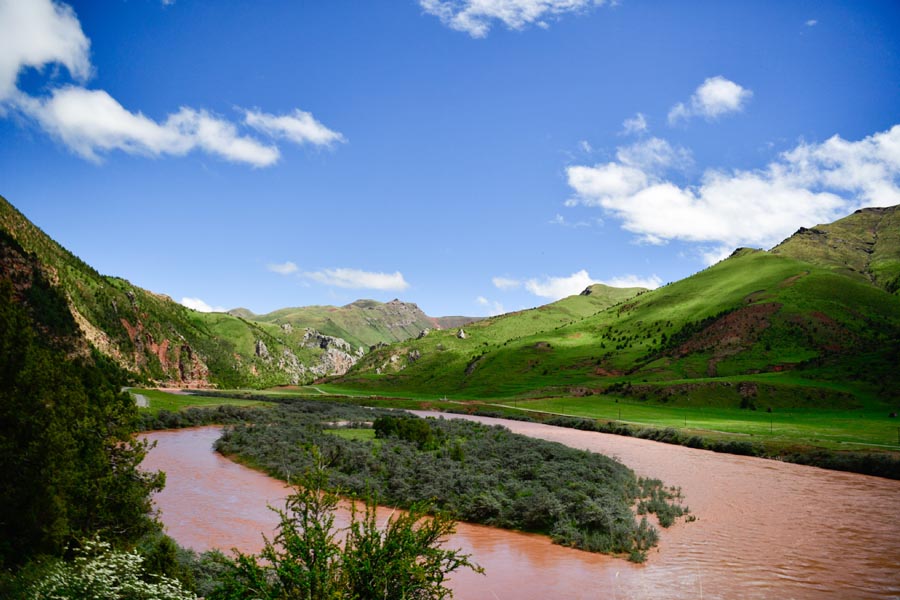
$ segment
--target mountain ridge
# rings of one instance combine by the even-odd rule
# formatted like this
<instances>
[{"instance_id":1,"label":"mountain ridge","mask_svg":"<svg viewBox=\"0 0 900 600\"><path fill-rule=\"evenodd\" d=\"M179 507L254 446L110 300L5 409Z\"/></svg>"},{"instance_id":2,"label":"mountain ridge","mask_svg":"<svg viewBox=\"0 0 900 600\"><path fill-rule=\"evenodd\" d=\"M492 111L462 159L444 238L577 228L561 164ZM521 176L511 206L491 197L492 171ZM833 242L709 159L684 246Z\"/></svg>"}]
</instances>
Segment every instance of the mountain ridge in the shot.
<instances>
[{"instance_id":1,"label":"mountain ridge","mask_svg":"<svg viewBox=\"0 0 900 600\"><path fill-rule=\"evenodd\" d=\"M579 294L536 308L478 320L466 317L429 318L415 303L361 299L345 305L284 308L261 316L241 308L224 313L199 313L117 277L104 276L51 239L0 196L0 232L19 245L67 301L71 317L89 344L141 380L185 387L265 387L312 382L329 376L344 384L375 391L419 390L487 397L551 393L599 393L627 384L628 393L669 401L686 385L711 389L736 401L747 401L725 379L790 372L801 374L823 390L837 380L891 401L900 395L900 301L896 283L900 277L900 210L896 207L862 210L832 223L800 230L770 251L738 248L728 259L689 277L654 290L592 285ZM747 385L761 402L772 402L778 386ZM8 279L23 266L7 254L0 262ZM846 402L848 398L825 390L829 402Z\"/></svg>"}]
</instances>

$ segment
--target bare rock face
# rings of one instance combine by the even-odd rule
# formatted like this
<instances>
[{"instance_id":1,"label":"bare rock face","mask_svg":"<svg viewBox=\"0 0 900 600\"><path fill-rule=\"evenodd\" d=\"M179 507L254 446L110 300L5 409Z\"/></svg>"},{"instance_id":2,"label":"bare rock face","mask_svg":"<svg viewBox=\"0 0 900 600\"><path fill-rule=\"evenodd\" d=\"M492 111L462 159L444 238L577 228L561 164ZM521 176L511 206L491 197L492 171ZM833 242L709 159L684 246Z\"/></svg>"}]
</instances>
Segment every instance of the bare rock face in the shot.
<instances>
[{"instance_id":1,"label":"bare rock face","mask_svg":"<svg viewBox=\"0 0 900 600\"><path fill-rule=\"evenodd\" d=\"M255 353L257 357L267 360L270 358L269 350L265 344L262 340L257 340L255 347Z\"/></svg>"},{"instance_id":2,"label":"bare rock face","mask_svg":"<svg viewBox=\"0 0 900 600\"><path fill-rule=\"evenodd\" d=\"M460 339L465 339L469 336L468 335L464 330L465 329L460 328L455 336Z\"/></svg>"},{"instance_id":3,"label":"bare rock face","mask_svg":"<svg viewBox=\"0 0 900 600\"><path fill-rule=\"evenodd\" d=\"M352 356L340 350L333 348L328 348L323 356L322 361L327 374L344 374L356 363L356 359Z\"/></svg>"},{"instance_id":4,"label":"bare rock face","mask_svg":"<svg viewBox=\"0 0 900 600\"><path fill-rule=\"evenodd\" d=\"M357 362L357 358L343 351L333 348L328 348L321 356L318 364L308 368L308 372L315 376L320 377L328 375L343 375Z\"/></svg>"},{"instance_id":5,"label":"bare rock face","mask_svg":"<svg viewBox=\"0 0 900 600\"><path fill-rule=\"evenodd\" d=\"M278 368L288 374L292 385L298 385L306 374L307 369L299 360L297 356L285 347L278 362Z\"/></svg>"},{"instance_id":6,"label":"bare rock face","mask_svg":"<svg viewBox=\"0 0 900 600\"><path fill-rule=\"evenodd\" d=\"M177 354L178 371L181 379L180 384L185 387L203 387L208 386L209 370L205 363L196 355L188 344L182 344L179 348Z\"/></svg>"},{"instance_id":7,"label":"bare rock face","mask_svg":"<svg viewBox=\"0 0 900 600\"><path fill-rule=\"evenodd\" d=\"M428 328L424 328L426 329L421 330L419 334L417 335L416 339L421 339L425 337L430 333L430 329Z\"/></svg>"},{"instance_id":8,"label":"bare rock face","mask_svg":"<svg viewBox=\"0 0 900 600\"><path fill-rule=\"evenodd\" d=\"M308 348L319 348L326 350L333 348L349 354L352 350L351 346L347 341L342 338L325 335L313 329L308 328L305 333L303 338L302 345Z\"/></svg>"}]
</instances>

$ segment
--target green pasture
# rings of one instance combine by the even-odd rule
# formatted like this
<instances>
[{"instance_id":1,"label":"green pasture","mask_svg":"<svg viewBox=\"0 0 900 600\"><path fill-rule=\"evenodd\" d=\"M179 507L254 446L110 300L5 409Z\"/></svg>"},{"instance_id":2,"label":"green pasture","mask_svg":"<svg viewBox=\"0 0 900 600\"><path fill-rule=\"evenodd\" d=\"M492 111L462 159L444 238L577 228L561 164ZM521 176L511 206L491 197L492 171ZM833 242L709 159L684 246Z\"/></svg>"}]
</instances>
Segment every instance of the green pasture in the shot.
<instances>
[{"instance_id":1,"label":"green pasture","mask_svg":"<svg viewBox=\"0 0 900 600\"><path fill-rule=\"evenodd\" d=\"M849 410L832 410L817 408L794 408L770 412L723 407L669 406L623 399L610 396L592 396L581 398L564 397L497 403L502 406L522 411L538 411L568 416L615 421L662 428L671 427L700 435L735 434L763 443L776 445L797 444L833 449L862 449L867 447L900 450L900 418L890 418L887 409L872 407Z\"/></svg>"},{"instance_id":2,"label":"green pasture","mask_svg":"<svg viewBox=\"0 0 900 600\"><path fill-rule=\"evenodd\" d=\"M192 407L213 407L223 405L248 406L260 406L271 405L271 403L256 399L242 399L186 394L177 394L151 389L132 389L133 393L142 395L148 399L150 406L138 410L156 413L162 410L175 412Z\"/></svg>"}]
</instances>

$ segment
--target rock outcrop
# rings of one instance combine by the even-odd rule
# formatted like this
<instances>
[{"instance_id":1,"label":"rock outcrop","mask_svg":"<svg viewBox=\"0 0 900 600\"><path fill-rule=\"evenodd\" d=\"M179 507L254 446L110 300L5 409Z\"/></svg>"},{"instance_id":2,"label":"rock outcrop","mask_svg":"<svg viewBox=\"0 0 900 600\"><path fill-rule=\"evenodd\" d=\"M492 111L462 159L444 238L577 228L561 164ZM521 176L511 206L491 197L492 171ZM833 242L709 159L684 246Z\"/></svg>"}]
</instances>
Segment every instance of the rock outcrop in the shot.
<instances>
[{"instance_id":1,"label":"rock outcrop","mask_svg":"<svg viewBox=\"0 0 900 600\"><path fill-rule=\"evenodd\" d=\"M302 341L303 346L309 348L319 348L323 350L336 349L348 354L353 352L351 345L344 339L337 337L325 335L313 329L307 328Z\"/></svg>"}]
</instances>

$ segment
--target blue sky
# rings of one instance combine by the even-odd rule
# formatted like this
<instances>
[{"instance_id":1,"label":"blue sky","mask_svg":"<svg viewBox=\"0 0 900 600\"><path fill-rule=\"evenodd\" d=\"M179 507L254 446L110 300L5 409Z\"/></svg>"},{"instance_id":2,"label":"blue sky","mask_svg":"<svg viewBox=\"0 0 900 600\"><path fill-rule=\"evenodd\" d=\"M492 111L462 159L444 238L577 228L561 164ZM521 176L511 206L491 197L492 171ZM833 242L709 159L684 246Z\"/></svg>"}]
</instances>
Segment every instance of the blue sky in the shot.
<instances>
[{"instance_id":1,"label":"blue sky","mask_svg":"<svg viewBox=\"0 0 900 600\"><path fill-rule=\"evenodd\" d=\"M248 308L261 313L287 306L346 303L361 298L409 300L433 315L482 315L540 305L596 282L655 285L684 278L742 246L770 247L800 227L832 220L863 206L900 204L900 6L895 2L594 2L590 0L452 0L219 2L142 0L64 3L47 0L0 0L0 192L41 228L98 270L195 306Z\"/></svg>"}]
</instances>

